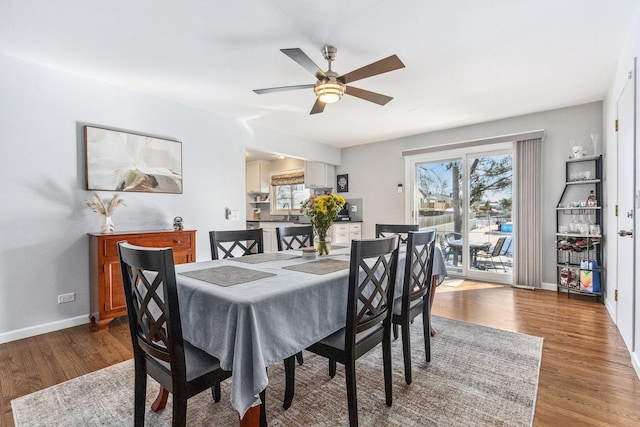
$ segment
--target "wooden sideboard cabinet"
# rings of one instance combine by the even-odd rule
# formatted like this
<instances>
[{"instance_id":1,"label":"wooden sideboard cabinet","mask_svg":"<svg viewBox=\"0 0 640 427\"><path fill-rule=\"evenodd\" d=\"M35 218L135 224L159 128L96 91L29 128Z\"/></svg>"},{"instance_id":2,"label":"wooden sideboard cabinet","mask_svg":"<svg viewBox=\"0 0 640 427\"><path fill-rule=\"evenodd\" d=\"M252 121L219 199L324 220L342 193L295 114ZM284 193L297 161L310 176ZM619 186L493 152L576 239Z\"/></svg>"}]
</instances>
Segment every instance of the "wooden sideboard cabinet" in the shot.
<instances>
[{"instance_id":1,"label":"wooden sideboard cabinet","mask_svg":"<svg viewBox=\"0 0 640 427\"><path fill-rule=\"evenodd\" d=\"M120 268L117 243L124 240L133 245L149 247L172 247L174 252L174 263L179 264L196 261L196 230L170 231L152 231L121 233L97 234L89 233L90 261L90 319L94 330L105 329L113 318L126 315L126 306Z\"/></svg>"}]
</instances>

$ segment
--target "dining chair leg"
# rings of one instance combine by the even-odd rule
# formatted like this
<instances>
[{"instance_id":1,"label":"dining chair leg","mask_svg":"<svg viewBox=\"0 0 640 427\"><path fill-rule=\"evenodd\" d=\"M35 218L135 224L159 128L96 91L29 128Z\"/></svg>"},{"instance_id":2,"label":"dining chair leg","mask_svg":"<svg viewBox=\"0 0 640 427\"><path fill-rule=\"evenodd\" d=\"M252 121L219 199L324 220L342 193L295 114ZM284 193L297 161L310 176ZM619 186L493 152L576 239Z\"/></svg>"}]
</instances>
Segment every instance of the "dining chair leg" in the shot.
<instances>
[{"instance_id":1,"label":"dining chair leg","mask_svg":"<svg viewBox=\"0 0 640 427\"><path fill-rule=\"evenodd\" d=\"M284 400L283 407L286 411L290 407L294 396L295 380L295 362L296 356L290 356L284 360L285 376L285 395Z\"/></svg>"},{"instance_id":2,"label":"dining chair leg","mask_svg":"<svg viewBox=\"0 0 640 427\"><path fill-rule=\"evenodd\" d=\"M296 354L296 358L299 365L302 365L304 363L303 356L302 352L299 352Z\"/></svg>"},{"instance_id":3,"label":"dining chair leg","mask_svg":"<svg viewBox=\"0 0 640 427\"><path fill-rule=\"evenodd\" d=\"M429 304L425 304L425 307L423 311L423 331L425 350L425 359L428 364L431 360L431 312L429 306Z\"/></svg>"},{"instance_id":4,"label":"dining chair leg","mask_svg":"<svg viewBox=\"0 0 640 427\"><path fill-rule=\"evenodd\" d=\"M403 355L404 363L405 378L406 384L411 384L412 380L411 365L411 356L410 333L408 319L406 319L401 326L402 332Z\"/></svg>"},{"instance_id":5,"label":"dining chair leg","mask_svg":"<svg viewBox=\"0 0 640 427\"><path fill-rule=\"evenodd\" d=\"M388 407L392 406L392 370L391 347L391 329L389 324L384 330L382 346L383 350L384 381L385 385L385 391L386 403ZM355 378L354 383L355 385Z\"/></svg>"},{"instance_id":6,"label":"dining chair leg","mask_svg":"<svg viewBox=\"0 0 640 427\"><path fill-rule=\"evenodd\" d=\"M345 365L345 376L347 392L348 409L349 417L349 423L350 427L358 427L357 395L356 388L355 365L355 358L351 358Z\"/></svg>"},{"instance_id":7,"label":"dining chair leg","mask_svg":"<svg viewBox=\"0 0 640 427\"><path fill-rule=\"evenodd\" d=\"M220 383L216 383L212 388L212 394L214 402L219 402L221 399L221 387Z\"/></svg>"},{"instance_id":8,"label":"dining chair leg","mask_svg":"<svg viewBox=\"0 0 640 427\"><path fill-rule=\"evenodd\" d=\"M172 427L179 427L186 426L187 404L187 398L186 393L180 390L174 390L172 397L173 397L172 410L173 410L172 419Z\"/></svg>"},{"instance_id":9,"label":"dining chair leg","mask_svg":"<svg viewBox=\"0 0 640 427\"><path fill-rule=\"evenodd\" d=\"M144 425L145 412L146 398L147 376L146 372L144 370L136 368L135 370L134 383L134 423L135 427Z\"/></svg>"},{"instance_id":10,"label":"dining chair leg","mask_svg":"<svg viewBox=\"0 0 640 427\"><path fill-rule=\"evenodd\" d=\"M329 374L332 379L335 376L336 372L336 362L333 360L329 359Z\"/></svg>"},{"instance_id":11,"label":"dining chair leg","mask_svg":"<svg viewBox=\"0 0 640 427\"><path fill-rule=\"evenodd\" d=\"M393 335L395 341L398 337L398 325L394 323L392 327L393 329Z\"/></svg>"}]
</instances>

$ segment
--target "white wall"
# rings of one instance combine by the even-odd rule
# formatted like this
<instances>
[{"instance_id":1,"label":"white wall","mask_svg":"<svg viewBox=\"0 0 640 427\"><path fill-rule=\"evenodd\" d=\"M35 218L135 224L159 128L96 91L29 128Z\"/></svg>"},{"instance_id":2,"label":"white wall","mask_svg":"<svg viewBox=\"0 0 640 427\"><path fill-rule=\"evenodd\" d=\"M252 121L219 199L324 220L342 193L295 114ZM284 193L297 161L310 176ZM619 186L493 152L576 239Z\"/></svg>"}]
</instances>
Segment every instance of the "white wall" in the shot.
<instances>
[{"instance_id":1,"label":"white wall","mask_svg":"<svg viewBox=\"0 0 640 427\"><path fill-rule=\"evenodd\" d=\"M84 148L82 124L92 124L175 138L182 142L184 193L180 195L133 193L121 193L127 205L118 209L113 218L117 231L171 229L173 216L183 216L186 229L197 229L197 260L210 260L208 230L245 228L244 215L237 221L224 220L225 206L245 212L245 147L301 155L304 151L317 160L340 163L340 149L279 134L164 100L132 92L6 56L0 54L0 136L2 152L0 159L0 342L87 322L89 310L88 232L97 232L101 217L88 209L82 202L93 195L84 189ZM57 294L76 292L76 301L57 305ZM102 198L110 198L113 193L101 192Z\"/></svg>"},{"instance_id":2,"label":"white wall","mask_svg":"<svg viewBox=\"0 0 640 427\"><path fill-rule=\"evenodd\" d=\"M336 173L349 173L349 192L343 195L348 198L362 197L364 206L363 238L374 237L375 223L405 223L404 194L397 193L397 184L403 183L405 188L409 185L404 182L404 159L400 153L404 150L519 133L536 130L546 130L543 145L543 233L542 240L543 248L555 248L556 205L564 187L565 175L565 161L570 153L569 139L580 142L591 150L590 134L596 133L602 135L602 102L597 102L582 105L457 128L342 149L342 165L338 167ZM543 283L556 284L555 250L544 250L543 256Z\"/></svg>"}]
</instances>

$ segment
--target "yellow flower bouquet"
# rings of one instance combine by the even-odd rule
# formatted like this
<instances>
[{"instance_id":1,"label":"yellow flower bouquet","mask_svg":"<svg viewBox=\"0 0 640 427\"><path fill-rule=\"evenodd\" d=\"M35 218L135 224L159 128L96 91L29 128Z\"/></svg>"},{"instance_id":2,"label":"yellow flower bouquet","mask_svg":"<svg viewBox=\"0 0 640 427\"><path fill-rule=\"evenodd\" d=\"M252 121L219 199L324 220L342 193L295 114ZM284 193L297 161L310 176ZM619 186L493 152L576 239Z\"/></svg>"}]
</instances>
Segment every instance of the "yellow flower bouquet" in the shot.
<instances>
[{"instance_id":1,"label":"yellow flower bouquet","mask_svg":"<svg viewBox=\"0 0 640 427\"><path fill-rule=\"evenodd\" d=\"M301 209L305 215L309 218L311 224L318 241L317 245L318 255L327 255L329 252L330 244L327 239L327 231L338 217L338 213L346 203L344 197L331 193L326 194L312 197L301 203Z\"/></svg>"}]
</instances>

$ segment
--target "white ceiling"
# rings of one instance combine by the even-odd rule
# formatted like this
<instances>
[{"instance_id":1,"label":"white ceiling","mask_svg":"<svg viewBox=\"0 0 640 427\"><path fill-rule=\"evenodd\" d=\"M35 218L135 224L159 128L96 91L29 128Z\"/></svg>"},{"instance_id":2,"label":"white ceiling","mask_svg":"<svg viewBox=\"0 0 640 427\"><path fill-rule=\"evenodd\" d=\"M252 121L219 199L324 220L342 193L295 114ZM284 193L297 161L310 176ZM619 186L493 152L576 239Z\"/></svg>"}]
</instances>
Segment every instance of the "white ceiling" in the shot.
<instances>
[{"instance_id":1,"label":"white ceiling","mask_svg":"<svg viewBox=\"0 0 640 427\"><path fill-rule=\"evenodd\" d=\"M0 0L0 52L209 111L318 142L343 147L600 100L604 98L621 49L640 0L409 0L397 1L350 0L314 2L298 0L185 0L110 0ZM407 68L358 81L357 87L395 97L384 107L349 96L326 107L323 114L308 115L315 99L312 89L261 95L254 94L251 89L314 83L315 78L278 49L300 47L322 70L327 68L320 49L329 43L339 48L333 67L340 75L396 53Z\"/></svg>"}]
</instances>

